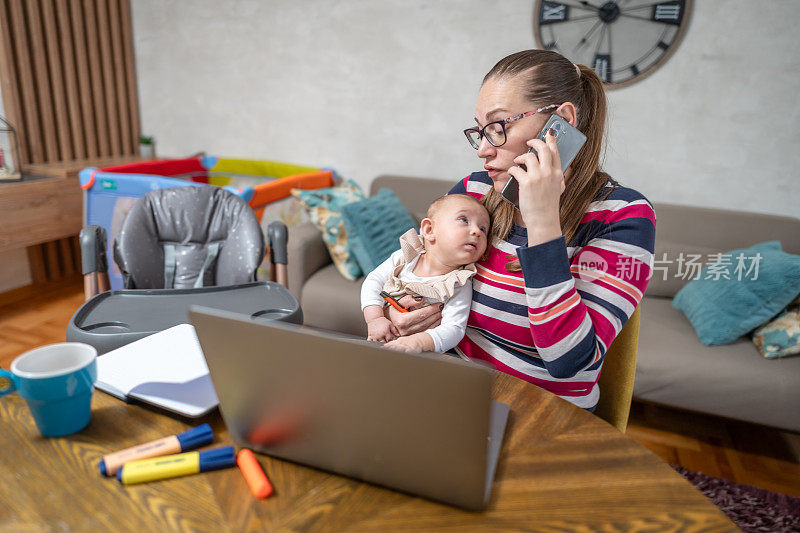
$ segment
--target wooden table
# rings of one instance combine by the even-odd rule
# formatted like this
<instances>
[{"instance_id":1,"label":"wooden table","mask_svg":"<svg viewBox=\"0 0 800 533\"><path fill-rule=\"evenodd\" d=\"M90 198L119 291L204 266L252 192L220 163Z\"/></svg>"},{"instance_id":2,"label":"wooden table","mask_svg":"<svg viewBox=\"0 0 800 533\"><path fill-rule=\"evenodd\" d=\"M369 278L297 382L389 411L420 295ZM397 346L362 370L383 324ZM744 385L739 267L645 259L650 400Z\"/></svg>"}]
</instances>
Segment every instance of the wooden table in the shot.
<instances>
[{"instance_id":1,"label":"wooden table","mask_svg":"<svg viewBox=\"0 0 800 533\"><path fill-rule=\"evenodd\" d=\"M349 531L426 530L553 531L737 531L736 527L709 500L657 457L598 418L538 388L504 374L496 374L493 397L512 406L489 509L482 513L468 512L266 456L258 456L276 490L268 500L254 500L237 468L127 487L100 475L97 464L103 454L187 429L187 424L139 406L127 405L98 391L94 394L92 420L86 429L70 437L49 439L39 436L23 400L14 394L0 400L0 530L21 531L71 530L78 531ZM206 418L217 435L215 445L232 444L220 416L216 413Z\"/></svg>"}]
</instances>

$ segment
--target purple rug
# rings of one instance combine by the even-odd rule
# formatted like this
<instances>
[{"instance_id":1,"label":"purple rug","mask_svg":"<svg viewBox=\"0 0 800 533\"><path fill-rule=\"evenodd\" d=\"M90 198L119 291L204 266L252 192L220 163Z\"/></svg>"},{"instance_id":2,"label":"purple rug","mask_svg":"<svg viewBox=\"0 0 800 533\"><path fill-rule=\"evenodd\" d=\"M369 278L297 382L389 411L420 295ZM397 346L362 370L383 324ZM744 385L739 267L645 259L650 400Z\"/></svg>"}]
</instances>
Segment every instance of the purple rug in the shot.
<instances>
[{"instance_id":1,"label":"purple rug","mask_svg":"<svg viewBox=\"0 0 800 533\"><path fill-rule=\"evenodd\" d=\"M751 486L739 484L725 479L713 477L677 466L670 465L710 499L739 527L746 532L770 533L777 532L800 532L800 499Z\"/></svg>"}]
</instances>

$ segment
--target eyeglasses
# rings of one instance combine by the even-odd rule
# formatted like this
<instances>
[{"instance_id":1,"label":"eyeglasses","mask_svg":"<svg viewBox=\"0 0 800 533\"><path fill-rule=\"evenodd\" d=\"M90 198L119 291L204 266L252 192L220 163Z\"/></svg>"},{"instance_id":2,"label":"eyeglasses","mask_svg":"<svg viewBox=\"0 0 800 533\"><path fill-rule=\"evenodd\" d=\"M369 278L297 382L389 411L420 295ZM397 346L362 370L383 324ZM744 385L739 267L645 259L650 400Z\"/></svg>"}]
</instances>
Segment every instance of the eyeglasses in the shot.
<instances>
[{"instance_id":1,"label":"eyeglasses","mask_svg":"<svg viewBox=\"0 0 800 533\"><path fill-rule=\"evenodd\" d=\"M531 116L541 112L556 109L559 105L553 104L504 119L488 123L482 128L469 128L464 130L464 133L472 147L478 150L482 139L485 136L491 145L495 147L500 147L507 141L505 125L528 116Z\"/></svg>"}]
</instances>

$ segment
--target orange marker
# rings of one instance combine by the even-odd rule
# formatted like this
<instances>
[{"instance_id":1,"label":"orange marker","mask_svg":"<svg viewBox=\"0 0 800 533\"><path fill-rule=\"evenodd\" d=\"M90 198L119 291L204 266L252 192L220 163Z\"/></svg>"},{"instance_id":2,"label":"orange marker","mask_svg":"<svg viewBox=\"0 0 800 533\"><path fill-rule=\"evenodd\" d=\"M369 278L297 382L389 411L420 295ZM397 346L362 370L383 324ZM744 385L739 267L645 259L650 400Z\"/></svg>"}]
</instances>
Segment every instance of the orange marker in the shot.
<instances>
[{"instance_id":1,"label":"orange marker","mask_svg":"<svg viewBox=\"0 0 800 533\"><path fill-rule=\"evenodd\" d=\"M394 298L384 291L380 291L380 295L385 301L391 305L396 309L402 313L406 313L410 311L404 307Z\"/></svg>"},{"instance_id":2,"label":"orange marker","mask_svg":"<svg viewBox=\"0 0 800 533\"><path fill-rule=\"evenodd\" d=\"M257 498L267 498L272 494L273 488L268 479L265 473L258 462L252 451L248 449L241 449L238 454L236 461L253 495Z\"/></svg>"}]
</instances>

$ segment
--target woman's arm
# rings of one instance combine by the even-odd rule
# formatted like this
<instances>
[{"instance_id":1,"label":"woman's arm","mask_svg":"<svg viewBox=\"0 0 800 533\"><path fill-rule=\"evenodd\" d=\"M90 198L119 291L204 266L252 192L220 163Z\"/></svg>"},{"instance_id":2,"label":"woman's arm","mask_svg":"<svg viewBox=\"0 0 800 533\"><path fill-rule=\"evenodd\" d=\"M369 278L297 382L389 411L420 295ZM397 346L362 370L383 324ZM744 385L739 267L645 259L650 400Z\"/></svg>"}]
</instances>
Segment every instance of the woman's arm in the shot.
<instances>
[{"instance_id":1,"label":"woman's arm","mask_svg":"<svg viewBox=\"0 0 800 533\"><path fill-rule=\"evenodd\" d=\"M517 250L523 272L530 327L536 348L548 372L556 378L569 378L584 370L595 370L600 366L607 349L640 302L650 277L655 231L655 214L647 199L639 197L631 200L608 200L594 204L584 218L604 225L570 262L563 237Z\"/></svg>"}]
</instances>

